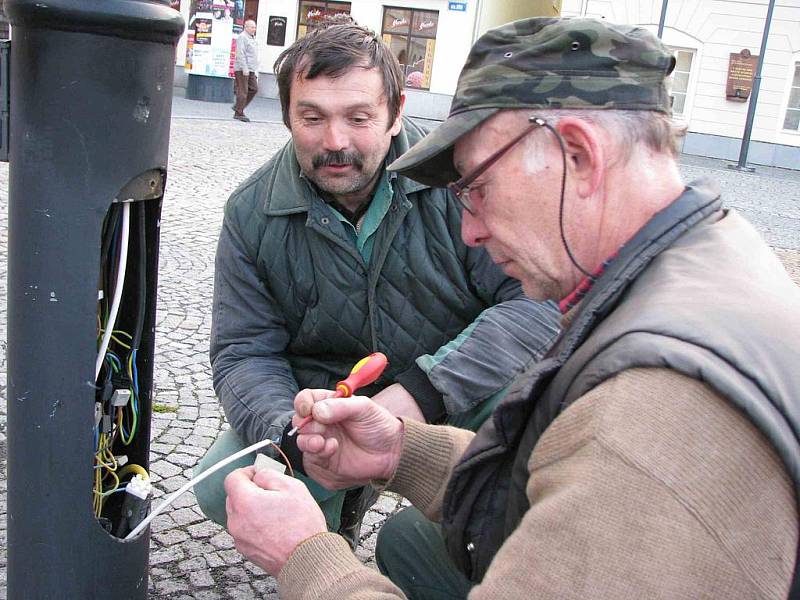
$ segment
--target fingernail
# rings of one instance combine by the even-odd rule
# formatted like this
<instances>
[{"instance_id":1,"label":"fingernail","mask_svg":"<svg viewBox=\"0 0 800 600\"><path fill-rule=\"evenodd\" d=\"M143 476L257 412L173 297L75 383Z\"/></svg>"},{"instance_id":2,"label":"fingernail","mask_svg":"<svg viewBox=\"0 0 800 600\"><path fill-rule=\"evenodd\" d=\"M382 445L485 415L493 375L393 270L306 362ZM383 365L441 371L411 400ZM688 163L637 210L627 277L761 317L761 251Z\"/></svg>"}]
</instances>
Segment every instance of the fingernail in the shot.
<instances>
[{"instance_id":1,"label":"fingernail","mask_svg":"<svg viewBox=\"0 0 800 600\"><path fill-rule=\"evenodd\" d=\"M329 406L326 403L322 402L316 405L314 411L318 417L323 419L327 419L331 417L331 411Z\"/></svg>"}]
</instances>

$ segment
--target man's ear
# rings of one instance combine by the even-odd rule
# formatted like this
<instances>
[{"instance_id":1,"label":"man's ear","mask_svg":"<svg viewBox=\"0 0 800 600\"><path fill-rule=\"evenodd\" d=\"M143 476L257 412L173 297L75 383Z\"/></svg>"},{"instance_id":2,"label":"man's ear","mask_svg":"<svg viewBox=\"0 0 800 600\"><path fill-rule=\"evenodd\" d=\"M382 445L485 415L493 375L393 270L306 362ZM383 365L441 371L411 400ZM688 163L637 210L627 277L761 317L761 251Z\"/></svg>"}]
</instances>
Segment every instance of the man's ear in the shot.
<instances>
[{"instance_id":1,"label":"man's ear","mask_svg":"<svg viewBox=\"0 0 800 600\"><path fill-rule=\"evenodd\" d=\"M601 138L603 130L586 121L573 117L562 117L555 126L564 142L567 158L567 166L570 176L575 183L575 189L578 196L586 198L591 197L600 185L603 178L606 161L606 147Z\"/></svg>"},{"instance_id":2,"label":"man's ear","mask_svg":"<svg viewBox=\"0 0 800 600\"><path fill-rule=\"evenodd\" d=\"M402 115L406 98L404 94L401 91L400 98L399 107L397 116L392 125L390 129L391 136L396 136L400 131L402 124Z\"/></svg>"}]
</instances>

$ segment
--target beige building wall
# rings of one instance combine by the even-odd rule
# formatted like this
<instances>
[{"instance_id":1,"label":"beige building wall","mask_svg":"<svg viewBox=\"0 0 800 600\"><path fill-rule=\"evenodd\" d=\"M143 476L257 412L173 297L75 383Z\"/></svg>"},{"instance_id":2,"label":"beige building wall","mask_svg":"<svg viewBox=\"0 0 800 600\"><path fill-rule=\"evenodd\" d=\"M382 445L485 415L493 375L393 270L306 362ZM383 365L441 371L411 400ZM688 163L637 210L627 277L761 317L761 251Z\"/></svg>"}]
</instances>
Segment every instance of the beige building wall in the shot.
<instances>
[{"instance_id":1,"label":"beige building wall","mask_svg":"<svg viewBox=\"0 0 800 600\"><path fill-rule=\"evenodd\" d=\"M490 29L512 21L535 16L552 16L556 17L560 15L562 0L474 0L478 6L478 13L476 23L476 29L473 40Z\"/></svg>"},{"instance_id":2,"label":"beige building wall","mask_svg":"<svg viewBox=\"0 0 800 600\"><path fill-rule=\"evenodd\" d=\"M725 92L730 54L747 49L754 55L759 55L769 0L699 0L692 2L669 0L662 39L670 47L690 53L692 57L684 111L677 117L687 125L690 133L738 139L742 137L749 103L727 99ZM761 83L751 140L800 147L800 131L784 129L784 122L795 70L800 62L800 0L782 0L777 2L773 14L761 78ZM640 25L656 33L663 0L564 0L563 16L584 16L604 18L612 22Z\"/></svg>"}]
</instances>

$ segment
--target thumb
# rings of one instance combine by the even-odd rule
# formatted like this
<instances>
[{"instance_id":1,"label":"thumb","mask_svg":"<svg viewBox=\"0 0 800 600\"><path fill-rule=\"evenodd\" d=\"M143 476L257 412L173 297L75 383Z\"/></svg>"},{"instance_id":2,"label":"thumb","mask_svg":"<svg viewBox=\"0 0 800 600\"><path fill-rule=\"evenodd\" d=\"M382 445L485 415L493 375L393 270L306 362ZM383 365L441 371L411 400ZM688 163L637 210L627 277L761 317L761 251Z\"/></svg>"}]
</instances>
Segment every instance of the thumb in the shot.
<instances>
[{"instance_id":1,"label":"thumb","mask_svg":"<svg viewBox=\"0 0 800 600\"><path fill-rule=\"evenodd\" d=\"M313 407L312 411L315 421L325 424L334 424L350 420L357 421L365 418L370 412L375 405L369 398L361 396L354 396L345 398L329 398L316 403Z\"/></svg>"},{"instance_id":2,"label":"thumb","mask_svg":"<svg viewBox=\"0 0 800 600\"><path fill-rule=\"evenodd\" d=\"M289 491L295 489L298 485L303 486L301 482L291 477L269 469L256 472L253 477L253 482L259 487L265 490L272 491Z\"/></svg>"}]
</instances>

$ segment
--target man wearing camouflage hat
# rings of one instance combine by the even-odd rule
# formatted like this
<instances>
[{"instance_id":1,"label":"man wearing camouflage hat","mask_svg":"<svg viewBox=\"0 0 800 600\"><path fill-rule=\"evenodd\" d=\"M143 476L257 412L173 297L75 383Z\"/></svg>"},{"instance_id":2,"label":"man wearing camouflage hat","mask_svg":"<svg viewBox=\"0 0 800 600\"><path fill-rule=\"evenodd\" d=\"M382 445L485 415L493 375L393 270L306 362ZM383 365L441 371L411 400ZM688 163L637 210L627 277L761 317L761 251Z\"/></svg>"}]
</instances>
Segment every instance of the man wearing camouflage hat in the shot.
<instances>
[{"instance_id":1,"label":"man wearing camouflage hat","mask_svg":"<svg viewBox=\"0 0 800 600\"><path fill-rule=\"evenodd\" d=\"M800 593L796 571L800 469L800 291L752 227L734 211L725 209L712 181L681 182L665 80L675 64L669 52L646 30L587 19L528 19L490 31L475 43L460 78L449 117L441 126L392 165L392 169L431 185L449 184L463 205L462 237L469 245L484 246L506 273L520 278L529 297L558 300L565 330L545 359L524 373L477 434L396 419L364 397L338 401L322 390L303 390L294 401L298 415L315 417L298 440L306 470L325 486L338 487L371 480L407 497L414 505L387 522L378 541L377 562L385 577L361 565L342 540L326 532L298 483L284 476L238 471L228 476L228 525L240 551L278 577L282 597L547 598L787 598Z\"/></svg>"}]
</instances>

